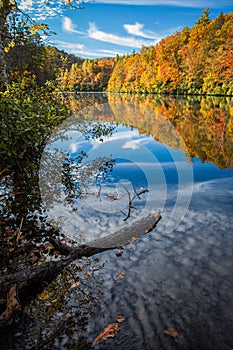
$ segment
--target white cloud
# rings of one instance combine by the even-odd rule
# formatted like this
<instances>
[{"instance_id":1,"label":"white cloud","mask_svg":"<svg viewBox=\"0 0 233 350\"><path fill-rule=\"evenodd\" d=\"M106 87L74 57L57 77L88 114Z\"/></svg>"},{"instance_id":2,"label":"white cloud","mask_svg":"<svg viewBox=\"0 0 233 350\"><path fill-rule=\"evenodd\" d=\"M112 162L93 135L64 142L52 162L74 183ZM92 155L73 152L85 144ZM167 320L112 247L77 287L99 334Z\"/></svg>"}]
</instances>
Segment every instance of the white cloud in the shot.
<instances>
[{"instance_id":1,"label":"white cloud","mask_svg":"<svg viewBox=\"0 0 233 350\"><path fill-rule=\"evenodd\" d=\"M229 6L229 1L225 0L220 1L218 0L196 0L194 1L180 0L131 0L96 0L96 3L112 4L133 5L143 6L148 5L154 5L152 6L159 5L181 7L201 8L208 7L214 8L225 7Z\"/></svg>"},{"instance_id":2,"label":"white cloud","mask_svg":"<svg viewBox=\"0 0 233 350\"><path fill-rule=\"evenodd\" d=\"M32 0L22 0L19 4L19 8L24 11L25 10L33 9L32 8Z\"/></svg>"},{"instance_id":3,"label":"white cloud","mask_svg":"<svg viewBox=\"0 0 233 350\"><path fill-rule=\"evenodd\" d=\"M65 8L64 9L64 4L63 0L58 0L56 1L52 0L48 2L47 0L18 0L17 3L19 8L23 11L27 11L32 19L38 21L42 21L62 15L63 12Z\"/></svg>"},{"instance_id":4,"label":"white cloud","mask_svg":"<svg viewBox=\"0 0 233 350\"><path fill-rule=\"evenodd\" d=\"M144 26L145 25L137 22L134 24L124 24L124 28L127 32L127 33L138 36L149 39L154 39L159 40L160 38L156 33L151 31L147 31L143 30Z\"/></svg>"},{"instance_id":5,"label":"white cloud","mask_svg":"<svg viewBox=\"0 0 233 350\"><path fill-rule=\"evenodd\" d=\"M125 52L114 50L100 49L102 50L98 50L100 51L104 54L108 55L106 56L112 55L110 56L123 55L125 54Z\"/></svg>"},{"instance_id":6,"label":"white cloud","mask_svg":"<svg viewBox=\"0 0 233 350\"><path fill-rule=\"evenodd\" d=\"M66 42L66 41L55 40L54 42L53 40L53 44L56 44L54 45L64 48L62 49L72 50L74 52L78 50L82 50L84 49L84 45L83 44L75 43Z\"/></svg>"},{"instance_id":7,"label":"white cloud","mask_svg":"<svg viewBox=\"0 0 233 350\"><path fill-rule=\"evenodd\" d=\"M133 149L131 150L139 149L140 147L136 141L133 140L131 141L126 142L123 146L122 144L122 148L127 149Z\"/></svg>"},{"instance_id":8,"label":"white cloud","mask_svg":"<svg viewBox=\"0 0 233 350\"><path fill-rule=\"evenodd\" d=\"M138 134L138 130L134 129L134 130L119 131L116 133L115 133L109 137L110 136L102 137L103 141L104 139L104 143L101 141L97 140L93 140L92 143L93 146L97 147L100 145L102 146L106 144L107 143L117 142L121 142L127 139L131 139L134 137L138 137L139 133ZM136 142L135 140L134 142Z\"/></svg>"},{"instance_id":9,"label":"white cloud","mask_svg":"<svg viewBox=\"0 0 233 350\"><path fill-rule=\"evenodd\" d=\"M107 50L102 49L89 51L83 44L77 43L66 42L66 41L55 40L50 44L54 45L60 49L65 51L79 56L96 57L105 57L114 56L118 54L121 55L125 54L119 51Z\"/></svg>"},{"instance_id":10,"label":"white cloud","mask_svg":"<svg viewBox=\"0 0 233 350\"><path fill-rule=\"evenodd\" d=\"M75 28L75 26L72 21L69 17L63 17L62 26L63 30L64 30L69 33L84 34L83 32L79 31L78 32Z\"/></svg>"},{"instance_id":11,"label":"white cloud","mask_svg":"<svg viewBox=\"0 0 233 350\"><path fill-rule=\"evenodd\" d=\"M145 40L128 37L120 37L120 36L98 30L94 23L90 23L90 26L88 32L88 36L93 39L121 46L125 46L135 48L140 48L144 45L147 46L155 44L155 42L150 42Z\"/></svg>"}]
</instances>

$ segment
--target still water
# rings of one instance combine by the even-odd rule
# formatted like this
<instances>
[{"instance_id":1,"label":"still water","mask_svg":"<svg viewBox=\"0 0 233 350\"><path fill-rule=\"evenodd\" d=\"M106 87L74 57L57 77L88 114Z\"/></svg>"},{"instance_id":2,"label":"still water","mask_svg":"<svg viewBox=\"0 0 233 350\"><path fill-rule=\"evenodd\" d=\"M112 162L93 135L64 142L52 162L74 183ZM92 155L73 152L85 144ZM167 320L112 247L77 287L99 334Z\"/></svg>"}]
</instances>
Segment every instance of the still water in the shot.
<instances>
[{"instance_id":1,"label":"still water","mask_svg":"<svg viewBox=\"0 0 233 350\"><path fill-rule=\"evenodd\" d=\"M65 272L58 280L54 287L57 292L55 298L50 288L51 297L48 301L38 300L26 311L35 318L26 329L17 331L14 340L16 349L90 349L95 338L108 325L116 322L117 317L121 316L120 330L113 338L109 338L95 345L95 349L143 350L233 350L233 344L233 184L233 100L229 98L211 97L191 97L183 98L152 96L92 94L69 94L66 98L73 115L56 129L45 147L41 160L39 186L41 196L36 203L41 201L49 221L65 236L79 243L87 243L131 225L151 212L161 212L162 218L153 231L131 242L123 248L98 254L98 261L93 259L90 265L91 276L87 275L77 288L70 288ZM30 199L34 205L33 193L30 193ZM92 300L88 311L88 300ZM84 317L79 319L81 312ZM69 273L74 277L74 271Z\"/></svg>"},{"instance_id":2,"label":"still water","mask_svg":"<svg viewBox=\"0 0 233 350\"><path fill-rule=\"evenodd\" d=\"M96 345L96 349L149 349L205 349L228 350L233 349L233 338L232 334L233 316L233 173L233 100L221 98L191 98L186 99L109 95L81 95L67 101L73 108L75 117L65 122L52 138L45 150L41 168L41 191L50 219L58 225L61 230L79 243L85 243L113 232L126 225L134 224L135 220L146 215L152 210L161 212L162 218L154 231L129 244L120 256L116 256L114 251L102 254L98 257L105 266L94 274L101 285L101 298L88 322L85 334L86 339L92 342L105 326L116 321L117 316L122 316L121 331L113 338ZM176 329L176 336L167 335L163 331ZM48 155L55 155L55 161L48 161ZM84 101L90 101L88 108ZM63 178L59 175L63 168ZM124 278L118 279L122 272Z\"/></svg>"}]
</instances>

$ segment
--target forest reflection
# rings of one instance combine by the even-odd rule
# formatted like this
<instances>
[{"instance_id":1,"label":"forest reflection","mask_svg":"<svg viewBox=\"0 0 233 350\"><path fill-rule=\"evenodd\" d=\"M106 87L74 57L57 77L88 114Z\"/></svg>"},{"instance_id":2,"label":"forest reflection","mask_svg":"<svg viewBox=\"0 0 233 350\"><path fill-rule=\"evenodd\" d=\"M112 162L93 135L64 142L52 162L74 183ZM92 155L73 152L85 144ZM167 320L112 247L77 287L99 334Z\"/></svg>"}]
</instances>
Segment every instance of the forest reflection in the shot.
<instances>
[{"instance_id":1,"label":"forest reflection","mask_svg":"<svg viewBox=\"0 0 233 350\"><path fill-rule=\"evenodd\" d=\"M87 106L108 103L113 112L109 116L99 114L97 119L108 122L115 122L137 128L141 134L151 135L156 140L176 150L179 149L190 159L197 157L203 162L212 162L221 169L233 167L233 98L195 96L181 97L153 95L104 94L78 94L68 98L68 102L72 111L75 113L79 110ZM132 114L132 105L140 107ZM117 107L120 102L120 108Z\"/></svg>"},{"instance_id":2,"label":"forest reflection","mask_svg":"<svg viewBox=\"0 0 233 350\"><path fill-rule=\"evenodd\" d=\"M233 99L220 97L179 97L151 95L103 94L86 94L67 94L67 102L74 118L67 118L67 123L63 122L64 127L56 132L55 137L60 143L66 131L69 137L70 127L76 126L75 131L83 135L78 141L80 148L66 155L61 164L55 153L48 153L48 165L53 171L50 182L49 172L45 173L46 187L46 195L53 194L52 201L64 189L64 196L60 200L70 204L87 199L90 189L97 186L99 198L105 183L109 185L108 191L103 192L102 201L98 200L98 209L102 205L119 205L118 216L114 210L114 218L123 224L125 219L120 201L104 201L106 194L111 198L109 179L117 163L114 158L99 157L94 158L95 152L90 152L92 146L98 143L113 153L112 148L107 145L107 138L117 137L117 128L123 129L122 125L137 129L140 135L146 135L175 150L181 150L190 163L196 157L205 162L213 162L219 169L233 168ZM70 236L63 233L49 222L46 210L42 204L38 172L27 173L18 169L1 176L0 184L1 206L0 210L1 226L0 234L2 253L7 252L6 259L0 258L0 275L17 272L25 264L33 266L55 258L57 253L50 240L60 237L71 244ZM80 324L85 328L90 314L99 300L102 286L85 276L89 276L86 271L92 270L87 261L87 266L73 265L48 289L52 299L57 300L56 304L43 300L37 301L32 306L36 312L38 330L45 328L37 337L54 342L67 336L66 329L72 330L75 335L80 331ZM180 234L183 230L190 241L197 234L195 230L203 232L202 222L197 225L196 217L202 218L199 211L204 210L207 202L209 207L217 202L216 197L218 187L230 188L231 184L225 181L218 184L207 182L205 189L211 186L211 193L205 190L208 201L196 190L195 196L199 198L197 215L195 211L193 232L188 225L180 227ZM167 242L165 237L160 242L155 240L155 246L159 257L163 258L162 253L169 259L170 250L174 249L174 260L169 266L177 266L174 262L181 257L176 247L190 259L194 257L189 245L183 249L182 240L171 246L167 256L163 246ZM150 243L146 240L141 246L140 264L130 261L125 253L124 267L135 263L134 273L140 272L141 276L147 276L149 263L145 264L147 271L141 262L145 257L145 252ZM81 271L83 275L82 282L86 289L77 293L70 286L74 285L73 276ZM152 286L165 286L170 277L164 283L158 283L151 278L156 274L151 270L151 274L143 287L148 285L151 293ZM85 211L83 221L93 226L92 231L97 230L98 222L90 219L94 214L90 209L88 217ZM201 268L202 261L198 254L193 265L198 268L195 273L203 277L203 287L206 283ZM55 171L62 169L62 187L54 179ZM196 252L201 252L205 242L198 235ZM222 201L222 193L218 203L219 207L229 212L227 204ZM221 220L214 208L212 222ZM103 225L103 231L110 230L110 220ZM227 236L230 230L222 225L223 237ZM138 297L144 293L138 284L133 291L138 290ZM116 273L120 271L116 262L112 262L111 269L116 263ZM182 279L176 270L178 285ZM100 269L97 260L93 270ZM161 226L159 233L165 232L165 226ZM80 223L83 217L79 205ZM164 265L160 262L161 271L165 271ZM224 247L229 248L230 244L226 241ZM229 219L222 220L230 225ZM178 270L191 272L184 268ZM156 300L159 293L159 289L156 293ZM175 275L172 269L170 275ZM59 319L64 309L64 315ZM223 252L222 257L228 256ZM137 209L141 208L137 202ZM163 218L163 225L167 221ZM216 255L219 260L218 249ZM119 152L117 147L114 152ZM188 255L190 250L192 257ZM82 307L83 313L79 312Z\"/></svg>"}]
</instances>

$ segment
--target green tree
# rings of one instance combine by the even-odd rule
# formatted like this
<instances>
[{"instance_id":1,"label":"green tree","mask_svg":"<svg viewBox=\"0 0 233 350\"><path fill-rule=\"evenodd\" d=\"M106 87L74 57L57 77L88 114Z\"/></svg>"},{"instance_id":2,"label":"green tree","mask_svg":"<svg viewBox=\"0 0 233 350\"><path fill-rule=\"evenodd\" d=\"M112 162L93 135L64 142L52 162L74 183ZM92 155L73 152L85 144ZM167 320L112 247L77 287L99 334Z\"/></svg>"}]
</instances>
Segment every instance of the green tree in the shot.
<instances>
[{"instance_id":1,"label":"green tree","mask_svg":"<svg viewBox=\"0 0 233 350\"><path fill-rule=\"evenodd\" d=\"M4 88L5 84L9 82L7 71L7 66L6 57L7 51L15 46L15 37L14 37L17 21L20 17L21 24L22 23L30 18L28 14L23 12L20 7L21 0L0 0L0 91ZM63 0L60 2L45 1L42 5L40 0L36 0L33 4L33 9L36 14L36 12L47 16L48 12L49 14L48 7L55 13L58 8L60 13L68 7L69 8L80 9L82 5L86 1L80 0ZM44 33L48 34L46 30L47 29L46 25L42 24L38 24L34 22L30 19L31 24L30 26L32 34L36 34L41 31ZM25 36L28 35L26 26L24 31L24 27L22 24L21 29L21 35L18 35L17 40L19 46L19 43L23 44Z\"/></svg>"},{"instance_id":2,"label":"green tree","mask_svg":"<svg viewBox=\"0 0 233 350\"><path fill-rule=\"evenodd\" d=\"M209 22L210 24L210 12L209 8L207 8L202 11L202 15L200 16L196 22L196 25L200 26L207 25Z\"/></svg>"}]
</instances>

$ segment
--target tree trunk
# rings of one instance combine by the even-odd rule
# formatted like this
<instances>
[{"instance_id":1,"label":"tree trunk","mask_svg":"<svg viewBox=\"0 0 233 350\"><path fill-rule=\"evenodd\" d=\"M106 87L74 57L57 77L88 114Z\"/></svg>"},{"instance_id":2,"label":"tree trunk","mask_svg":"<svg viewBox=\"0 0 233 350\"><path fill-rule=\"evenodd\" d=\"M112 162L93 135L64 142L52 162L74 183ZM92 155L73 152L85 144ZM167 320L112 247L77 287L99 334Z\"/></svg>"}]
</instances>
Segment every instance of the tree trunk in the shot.
<instances>
[{"instance_id":1,"label":"tree trunk","mask_svg":"<svg viewBox=\"0 0 233 350\"><path fill-rule=\"evenodd\" d=\"M111 235L89 242L88 245L83 245L76 247L67 246L54 241L54 245L59 249L60 253L67 256L57 261L53 261L36 266L27 268L14 274L9 274L0 278L0 327L4 327L12 323L16 314L20 312L25 305L43 291L44 288L55 278L73 261L84 257L89 257L107 250L116 249L128 244L141 236L153 230L156 225L161 218L160 213L152 213L141 219L136 221L133 225L124 227Z\"/></svg>"},{"instance_id":2,"label":"tree trunk","mask_svg":"<svg viewBox=\"0 0 233 350\"><path fill-rule=\"evenodd\" d=\"M8 82L7 67L5 57L4 46L2 38L2 35L0 34L0 89L1 91L4 90L5 86ZM1 34L1 23L0 25L0 32ZM2 22L1 19L0 22Z\"/></svg>"},{"instance_id":3,"label":"tree trunk","mask_svg":"<svg viewBox=\"0 0 233 350\"><path fill-rule=\"evenodd\" d=\"M5 53L4 49L6 41L6 23L8 15L9 15L13 8L16 8L16 2L13 0L4 0L0 1L0 90L4 90L5 86L9 81L8 79L7 68Z\"/></svg>"}]
</instances>

